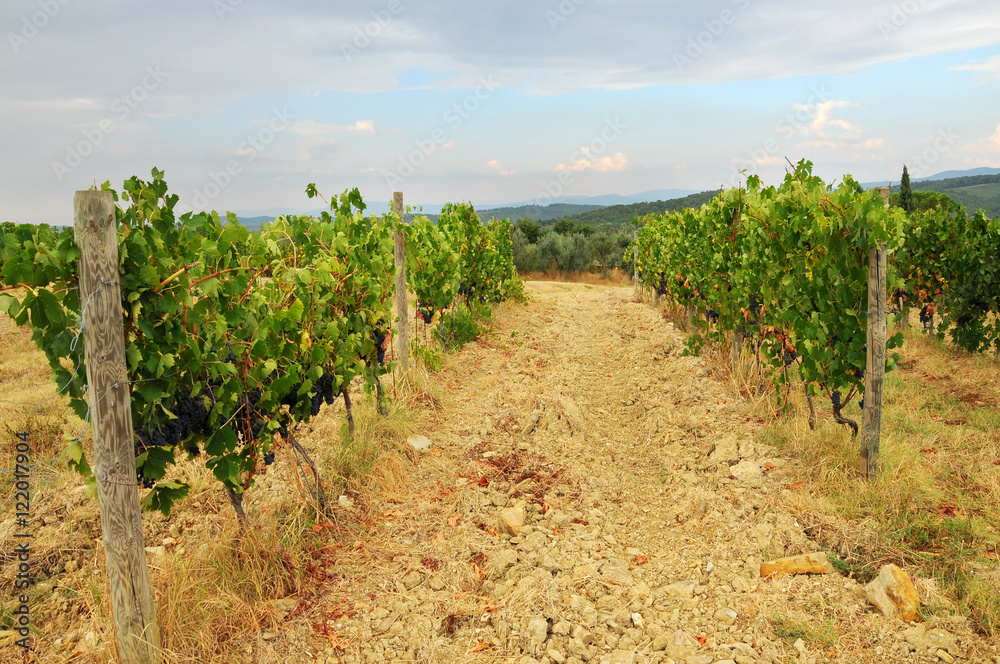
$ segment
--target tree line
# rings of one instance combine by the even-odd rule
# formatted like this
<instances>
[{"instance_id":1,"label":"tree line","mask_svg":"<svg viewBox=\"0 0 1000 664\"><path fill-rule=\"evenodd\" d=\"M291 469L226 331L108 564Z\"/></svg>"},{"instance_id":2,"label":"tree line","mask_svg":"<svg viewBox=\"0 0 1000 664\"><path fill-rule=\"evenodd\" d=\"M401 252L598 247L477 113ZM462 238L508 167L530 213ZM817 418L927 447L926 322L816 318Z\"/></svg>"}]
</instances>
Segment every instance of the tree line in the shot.
<instances>
[{"instance_id":1,"label":"tree line","mask_svg":"<svg viewBox=\"0 0 1000 664\"><path fill-rule=\"evenodd\" d=\"M549 229L528 218L519 218L512 230L513 258L516 267L520 273L559 271L565 274L577 274L591 270L599 270L604 277L609 276L612 269L631 270L631 262L624 255L632 240L632 230L595 229L577 221L562 219Z\"/></svg>"}]
</instances>

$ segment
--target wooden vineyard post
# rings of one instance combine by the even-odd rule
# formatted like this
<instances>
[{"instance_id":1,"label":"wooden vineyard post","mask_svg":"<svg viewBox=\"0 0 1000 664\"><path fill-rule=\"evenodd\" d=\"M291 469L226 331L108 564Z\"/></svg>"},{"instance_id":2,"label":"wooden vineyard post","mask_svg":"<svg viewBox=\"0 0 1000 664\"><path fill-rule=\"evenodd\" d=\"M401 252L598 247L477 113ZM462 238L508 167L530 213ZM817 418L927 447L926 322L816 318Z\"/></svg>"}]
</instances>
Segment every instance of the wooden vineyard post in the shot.
<instances>
[{"instance_id":1,"label":"wooden vineyard post","mask_svg":"<svg viewBox=\"0 0 1000 664\"><path fill-rule=\"evenodd\" d=\"M79 279L84 348L94 443L94 465L111 602L121 661L127 664L160 662L160 643L145 551L135 463L129 383L126 368L115 208L110 191L77 191L74 200L75 239L80 250Z\"/></svg>"},{"instance_id":2,"label":"wooden vineyard post","mask_svg":"<svg viewBox=\"0 0 1000 664\"><path fill-rule=\"evenodd\" d=\"M640 297L640 283L637 264L638 260L638 247L637 243L639 232L634 230L633 237L634 243L633 268L634 295L638 300Z\"/></svg>"},{"instance_id":3,"label":"wooden vineyard post","mask_svg":"<svg viewBox=\"0 0 1000 664\"><path fill-rule=\"evenodd\" d=\"M401 372L403 377L407 375L409 367L408 354L408 328L409 322L406 281L405 248L405 239L401 230L397 230L394 237L395 242L394 253L396 272L396 298L397 314L399 318L397 340L397 347ZM404 221L403 192L394 192L393 201L393 209L401 225Z\"/></svg>"},{"instance_id":4,"label":"wooden vineyard post","mask_svg":"<svg viewBox=\"0 0 1000 664\"><path fill-rule=\"evenodd\" d=\"M738 374L741 362L744 342L744 336L742 328L738 328L731 333L731 355L734 374Z\"/></svg>"},{"instance_id":5,"label":"wooden vineyard post","mask_svg":"<svg viewBox=\"0 0 1000 664\"><path fill-rule=\"evenodd\" d=\"M861 448L860 470L863 475L873 481L877 476L880 440L886 349L886 280L887 260L884 242L880 247L869 249L867 354ZM888 188L880 188L880 193L888 205Z\"/></svg>"}]
</instances>

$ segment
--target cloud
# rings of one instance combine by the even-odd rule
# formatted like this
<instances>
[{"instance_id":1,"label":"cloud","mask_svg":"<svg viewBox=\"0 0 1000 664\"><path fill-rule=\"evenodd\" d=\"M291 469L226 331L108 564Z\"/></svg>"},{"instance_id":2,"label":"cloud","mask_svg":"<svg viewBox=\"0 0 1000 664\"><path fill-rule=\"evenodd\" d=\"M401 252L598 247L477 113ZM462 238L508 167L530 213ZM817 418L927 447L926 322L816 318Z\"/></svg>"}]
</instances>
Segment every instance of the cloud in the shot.
<instances>
[{"instance_id":1,"label":"cloud","mask_svg":"<svg viewBox=\"0 0 1000 664\"><path fill-rule=\"evenodd\" d=\"M981 72L974 78L981 83L986 83L996 79L1000 79L1000 54L982 62L955 66L951 70Z\"/></svg>"},{"instance_id":2,"label":"cloud","mask_svg":"<svg viewBox=\"0 0 1000 664\"><path fill-rule=\"evenodd\" d=\"M995 153L1000 157L1000 124L998 124L993 134L974 143L963 146L966 151L977 153Z\"/></svg>"},{"instance_id":3,"label":"cloud","mask_svg":"<svg viewBox=\"0 0 1000 664\"><path fill-rule=\"evenodd\" d=\"M323 123L310 120L292 122L287 131L297 135L311 138L318 137L326 137L332 134L341 133L350 133L358 135L373 136L377 135L374 120L360 120L351 125L342 125Z\"/></svg>"},{"instance_id":4,"label":"cloud","mask_svg":"<svg viewBox=\"0 0 1000 664\"><path fill-rule=\"evenodd\" d=\"M838 109L858 107L859 104L846 100L830 100L813 104L796 103L791 106L796 115L788 115L795 120L787 123L802 139L795 147L802 148L838 149L850 145L857 147L862 141L862 130L852 122L836 116L834 112Z\"/></svg>"},{"instance_id":5,"label":"cloud","mask_svg":"<svg viewBox=\"0 0 1000 664\"><path fill-rule=\"evenodd\" d=\"M610 157L596 157L592 156L590 148L584 146L579 153L580 157L576 159L570 164L560 163L555 169L556 172L565 171L575 171L594 170L600 172L622 171L626 168L628 161L626 156L621 151Z\"/></svg>"},{"instance_id":6,"label":"cloud","mask_svg":"<svg viewBox=\"0 0 1000 664\"><path fill-rule=\"evenodd\" d=\"M503 168L500 164L498 160L495 159L488 162L487 165L492 169L504 176L514 175L517 172L513 170L507 170Z\"/></svg>"}]
</instances>

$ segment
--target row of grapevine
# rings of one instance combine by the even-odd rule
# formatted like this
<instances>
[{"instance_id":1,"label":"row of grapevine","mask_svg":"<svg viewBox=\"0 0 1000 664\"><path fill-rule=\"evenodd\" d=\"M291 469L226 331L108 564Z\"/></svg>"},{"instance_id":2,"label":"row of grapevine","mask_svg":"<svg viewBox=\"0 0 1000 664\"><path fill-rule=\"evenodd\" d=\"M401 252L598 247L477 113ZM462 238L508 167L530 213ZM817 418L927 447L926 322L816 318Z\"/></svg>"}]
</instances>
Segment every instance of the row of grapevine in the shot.
<instances>
[{"instance_id":1,"label":"row of grapevine","mask_svg":"<svg viewBox=\"0 0 1000 664\"><path fill-rule=\"evenodd\" d=\"M419 313L428 324L435 314L453 306L460 297L487 303L494 303L523 297L523 283L518 276L513 260L510 220L491 219L485 226L471 204L446 204L436 224L424 216L417 216L406 230L407 244L407 285L416 293Z\"/></svg>"},{"instance_id":2,"label":"row of grapevine","mask_svg":"<svg viewBox=\"0 0 1000 664\"><path fill-rule=\"evenodd\" d=\"M383 363L392 321L393 233L404 226L394 217L365 216L365 204L356 190L341 195L321 217L281 216L257 233L213 213L174 214L178 196L169 194L162 172L154 169L152 180L128 179L116 207L127 378L130 383L138 478L152 490L143 497L143 506L166 513L189 488L167 474L179 455L200 456L233 496L241 495L271 460L274 435L317 414L323 402L332 403L359 375L369 389L391 368ZM46 354L55 380L81 418L87 418L91 403L80 343L82 313L95 294L78 291L78 249L71 234L43 226L20 225L0 232L0 308L18 324L30 326L35 342ZM520 286L505 279L504 265L512 264L508 230L504 244L501 222L491 226L417 225L406 230L416 265L414 283L437 292L444 271L456 296L462 282L497 285L487 296L500 301ZM80 443L70 453L73 466L92 477ZM471 247L480 252L469 270L463 260ZM479 269L492 260L493 272ZM419 264L434 255L434 264ZM316 196L314 184L306 192Z\"/></svg>"},{"instance_id":3,"label":"row of grapevine","mask_svg":"<svg viewBox=\"0 0 1000 664\"><path fill-rule=\"evenodd\" d=\"M726 332L737 332L755 346L774 381L780 385L789 379L785 368L795 363L811 397L823 392L831 399L837 419L856 426L841 416L842 409L864 390L868 312L868 249L883 246L890 255L902 246L905 216L899 209L887 209L878 192L865 192L849 175L834 189L812 174L812 164L803 160L779 187L763 187L756 175L748 179L746 189L728 189L701 208L644 217L637 242L637 270L644 285L672 298L677 305L695 308L699 326L688 342L695 352L708 340L721 339ZM891 269L887 276L890 292L899 287L898 277ZM901 345L902 338L899 333L886 341L888 350Z\"/></svg>"},{"instance_id":4,"label":"row of grapevine","mask_svg":"<svg viewBox=\"0 0 1000 664\"><path fill-rule=\"evenodd\" d=\"M1000 218L989 219L981 209L969 217L964 207L953 204L915 213L908 223L905 243L895 258L895 265L906 285L896 293L906 305L920 306L920 321L933 332L934 314L941 314L937 333L942 339L947 333L955 345L970 352L992 351L1000 355Z\"/></svg>"}]
</instances>

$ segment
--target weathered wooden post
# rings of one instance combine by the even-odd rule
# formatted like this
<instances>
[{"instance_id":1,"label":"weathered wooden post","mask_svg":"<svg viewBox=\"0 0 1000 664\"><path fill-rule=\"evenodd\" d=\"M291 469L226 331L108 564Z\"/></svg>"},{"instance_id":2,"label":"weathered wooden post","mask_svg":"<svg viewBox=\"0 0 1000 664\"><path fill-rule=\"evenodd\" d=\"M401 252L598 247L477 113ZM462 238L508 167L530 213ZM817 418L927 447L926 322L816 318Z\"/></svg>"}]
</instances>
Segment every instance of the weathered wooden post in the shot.
<instances>
[{"instance_id":1,"label":"weathered wooden post","mask_svg":"<svg viewBox=\"0 0 1000 664\"><path fill-rule=\"evenodd\" d=\"M731 333L731 355L734 374L738 374L741 363L744 340L744 335L742 327L738 327Z\"/></svg>"},{"instance_id":2,"label":"weathered wooden post","mask_svg":"<svg viewBox=\"0 0 1000 664\"><path fill-rule=\"evenodd\" d=\"M401 372L403 377L407 375L409 367L408 356L408 328L409 322L406 277L405 240L402 230L397 230L394 237L395 242L394 253L396 272L396 297L397 313L399 320L397 334L397 347ZM394 192L393 201L394 212L401 224L405 221L402 192Z\"/></svg>"},{"instance_id":3,"label":"weathered wooden post","mask_svg":"<svg viewBox=\"0 0 1000 664\"><path fill-rule=\"evenodd\" d=\"M886 279L887 261L885 243L878 247L869 249L867 353L862 431L860 469L864 476L873 480L877 477L880 440L886 351ZM886 186L878 189L887 205L889 192Z\"/></svg>"},{"instance_id":4,"label":"weathered wooden post","mask_svg":"<svg viewBox=\"0 0 1000 664\"><path fill-rule=\"evenodd\" d=\"M75 239L80 251L80 299L85 319L81 319L94 443L94 464L111 601L121 661L125 663L158 664L160 660L159 637L145 550L134 452L129 380L126 369L115 208L110 191L77 191L74 200Z\"/></svg>"},{"instance_id":5,"label":"weathered wooden post","mask_svg":"<svg viewBox=\"0 0 1000 664\"><path fill-rule=\"evenodd\" d=\"M638 300L640 297L640 281L638 273L638 246L637 242L639 233L637 229L633 234L633 271L634 295Z\"/></svg>"}]
</instances>

